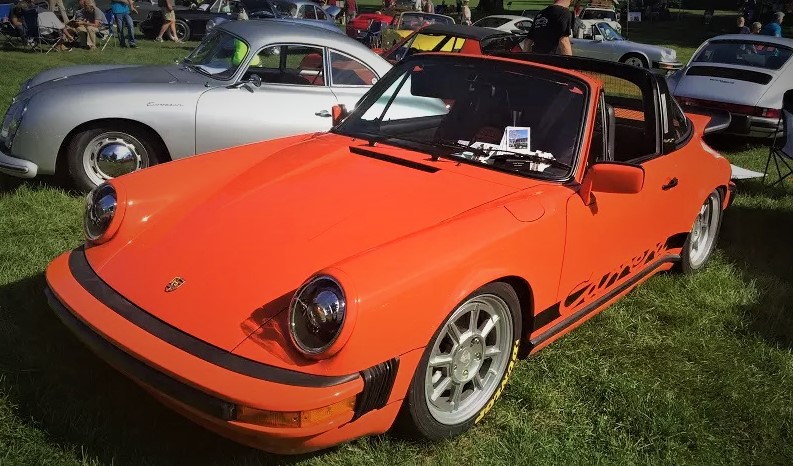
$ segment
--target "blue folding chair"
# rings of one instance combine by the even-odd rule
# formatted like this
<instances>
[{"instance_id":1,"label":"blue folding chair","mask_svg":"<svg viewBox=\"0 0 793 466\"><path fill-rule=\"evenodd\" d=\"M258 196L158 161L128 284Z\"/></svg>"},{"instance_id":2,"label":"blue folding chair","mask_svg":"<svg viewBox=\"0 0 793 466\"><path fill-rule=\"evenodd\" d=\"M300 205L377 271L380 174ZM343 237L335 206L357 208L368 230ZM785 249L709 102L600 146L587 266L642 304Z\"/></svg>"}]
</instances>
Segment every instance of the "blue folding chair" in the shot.
<instances>
[{"instance_id":1,"label":"blue folding chair","mask_svg":"<svg viewBox=\"0 0 793 466\"><path fill-rule=\"evenodd\" d=\"M5 39L5 43L14 47L16 42L22 43L22 37L19 32L10 21L9 17L13 8L13 4L7 3L9 4L0 4L0 35Z\"/></svg>"},{"instance_id":2,"label":"blue folding chair","mask_svg":"<svg viewBox=\"0 0 793 466\"><path fill-rule=\"evenodd\" d=\"M381 36L383 28L384 22L377 20L370 20L367 30L360 36L359 40L371 49L374 48L379 47L381 40Z\"/></svg>"},{"instance_id":3,"label":"blue folding chair","mask_svg":"<svg viewBox=\"0 0 793 466\"><path fill-rule=\"evenodd\" d=\"M769 174L769 170L772 160L776 172L777 180L769 185L772 186L781 183L787 178L793 175L793 89L789 89L783 96L783 103L779 122L783 129L783 137L779 138L775 135L773 144L770 149L764 173L763 182L765 184Z\"/></svg>"}]
</instances>

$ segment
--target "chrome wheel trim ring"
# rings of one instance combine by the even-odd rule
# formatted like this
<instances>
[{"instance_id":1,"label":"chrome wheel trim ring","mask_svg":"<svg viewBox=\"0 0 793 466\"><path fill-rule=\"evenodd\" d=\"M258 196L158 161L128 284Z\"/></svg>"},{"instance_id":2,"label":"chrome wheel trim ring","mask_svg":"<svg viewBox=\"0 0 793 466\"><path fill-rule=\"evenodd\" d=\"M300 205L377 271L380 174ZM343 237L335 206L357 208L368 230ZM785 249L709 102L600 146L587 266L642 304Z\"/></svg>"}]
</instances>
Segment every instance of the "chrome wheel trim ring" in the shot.
<instances>
[{"instance_id":1,"label":"chrome wheel trim ring","mask_svg":"<svg viewBox=\"0 0 793 466\"><path fill-rule=\"evenodd\" d=\"M444 425L454 425L467 421L481 411L490 400L500 383L509 363L514 330L511 313L505 301L494 294L483 294L467 301L456 309L434 342L427 364L425 375L425 396L429 412L435 420Z\"/></svg>"},{"instance_id":2,"label":"chrome wheel trim ring","mask_svg":"<svg viewBox=\"0 0 793 466\"><path fill-rule=\"evenodd\" d=\"M148 167L149 154L139 140L128 134L121 132L104 132L92 138L83 150L83 166L85 173L94 184L98 185L110 179Z\"/></svg>"},{"instance_id":3,"label":"chrome wheel trim ring","mask_svg":"<svg viewBox=\"0 0 793 466\"><path fill-rule=\"evenodd\" d=\"M690 234L689 259L692 268L697 268L704 263L712 249L719 219L721 212L719 206L719 200L717 195L713 192L703 204L695 220Z\"/></svg>"}]
</instances>

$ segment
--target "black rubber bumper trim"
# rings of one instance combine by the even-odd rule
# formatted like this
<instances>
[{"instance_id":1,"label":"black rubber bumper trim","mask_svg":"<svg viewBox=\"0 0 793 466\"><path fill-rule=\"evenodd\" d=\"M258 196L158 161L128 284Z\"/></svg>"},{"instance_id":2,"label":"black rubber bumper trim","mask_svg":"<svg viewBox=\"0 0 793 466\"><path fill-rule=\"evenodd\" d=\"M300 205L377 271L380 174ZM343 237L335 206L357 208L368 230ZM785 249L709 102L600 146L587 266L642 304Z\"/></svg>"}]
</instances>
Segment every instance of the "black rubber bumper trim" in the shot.
<instances>
[{"instance_id":1,"label":"black rubber bumper trim","mask_svg":"<svg viewBox=\"0 0 793 466\"><path fill-rule=\"evenodd\" d=\"M99 335L79 319L65 306L60 301L48 287L45 292L50 306L58 317L71 332L90 349L109 364L120 370L126 375L151 387L165 395L177 400L213 417L223 420L231 420L234 412L234 404L224 401L174 379L140 361L117 347Z\"/></svg>"},{"instance_id":2,"label":"black rubber bumper trim","mask_svg":"<svg viewBox=\"0 0 793 466\"><path fill-rule=\"evenodd\" d=\"M97 300L130 322L160 339L196 357L227 370L258 379L286 385L319 388L334 386L352 381L360 377L359 373L340 376L326 376L304 373L269 365L239 356L205 342L155 317L126 299L98 277L89 264L82 246L70 252L69 261L69 268L76 281Z\"/></svg>"}]
</instances>

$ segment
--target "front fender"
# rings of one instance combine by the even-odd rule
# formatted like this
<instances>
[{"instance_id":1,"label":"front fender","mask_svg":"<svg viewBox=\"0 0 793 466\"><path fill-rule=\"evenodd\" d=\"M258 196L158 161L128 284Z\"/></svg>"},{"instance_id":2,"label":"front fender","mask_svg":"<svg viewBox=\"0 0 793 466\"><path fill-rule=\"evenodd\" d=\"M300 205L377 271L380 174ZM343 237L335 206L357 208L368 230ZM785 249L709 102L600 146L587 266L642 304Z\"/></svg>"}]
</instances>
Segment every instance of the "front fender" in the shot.
<instances>
[{"instance_id":1,"label":"front fender","mask_svg":"<svg viewBox=\"0 0 793 466\"><path fill-rule=\"evenodd\" d=\"M54 174L57 157L62 147L76 130L85 125L107 119L118 119L139 122L153 129L163 141L172 159L179 158L195 154L195 111L198 98L205 88L199 85L176 85L126 84L122 87L116 84L101 83L89 86L79 85L72 86L66 85L43 90L31 96L12 149L13 155L37 163L40 174Z\"/></svg>"}]
</instances>

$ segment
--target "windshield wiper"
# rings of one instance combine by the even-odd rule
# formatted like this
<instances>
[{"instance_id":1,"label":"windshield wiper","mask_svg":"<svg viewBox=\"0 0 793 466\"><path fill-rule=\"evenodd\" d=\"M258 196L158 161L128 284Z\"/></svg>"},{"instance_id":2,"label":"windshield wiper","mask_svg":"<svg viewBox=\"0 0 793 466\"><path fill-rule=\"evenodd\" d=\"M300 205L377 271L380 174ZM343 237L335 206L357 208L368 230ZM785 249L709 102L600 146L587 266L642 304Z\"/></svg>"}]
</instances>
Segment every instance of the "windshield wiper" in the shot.
<instances>
[{"instance_id":1,"label":"windshield wiper","mask_svg":"<svg viewBox=\"0 0 793 466\"><path fill-rule=\"evenodd\" d=\"M476 155L490 159L502 159L510 156L531 162L541 164L546 164L552 167L566 170L570 170L572 167L566 164L550 158L546 158L538 155L523 153L496 148L490 149L474 147L454 141L441 139L431 140L431 144L453 149L460 149L471 152Z\"/></svg>"}]
</instances>

